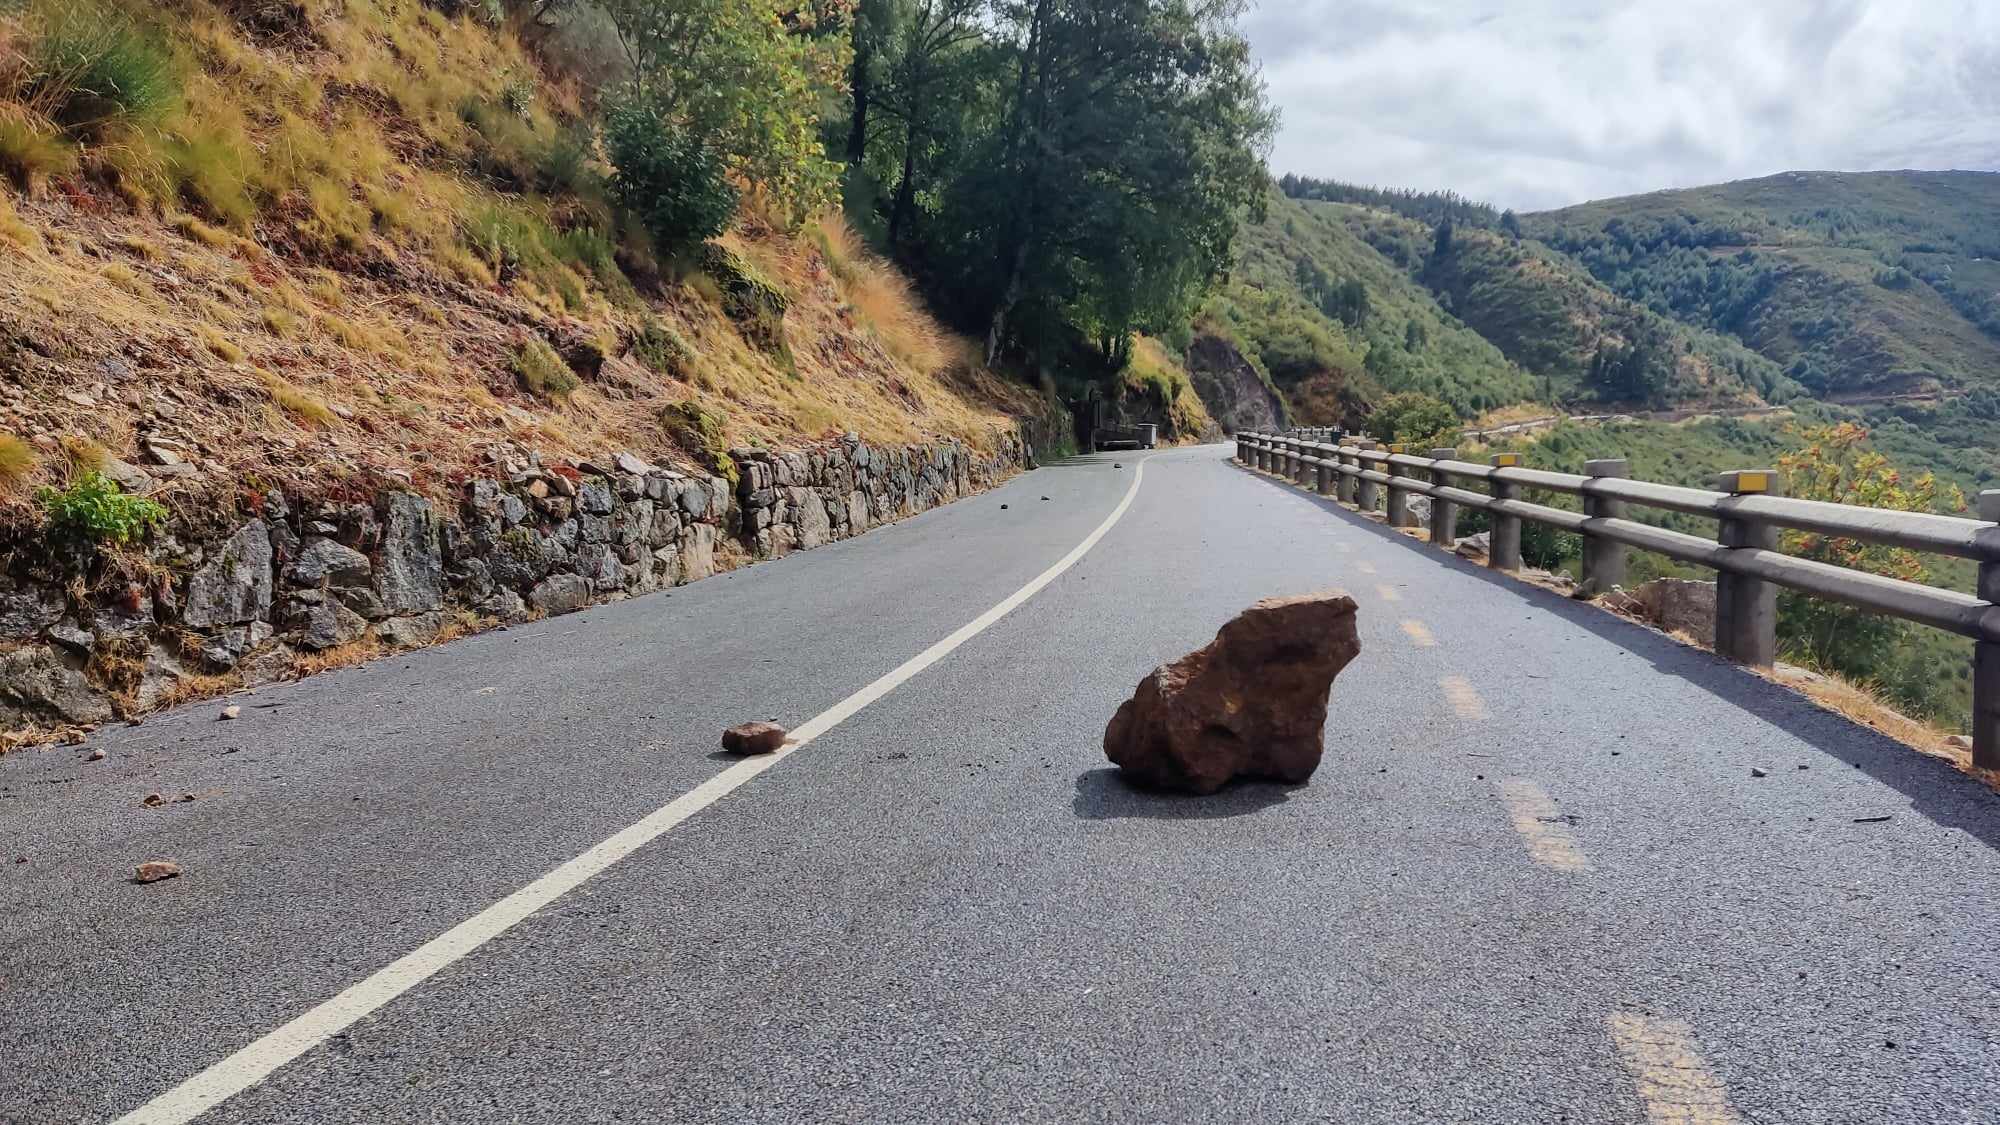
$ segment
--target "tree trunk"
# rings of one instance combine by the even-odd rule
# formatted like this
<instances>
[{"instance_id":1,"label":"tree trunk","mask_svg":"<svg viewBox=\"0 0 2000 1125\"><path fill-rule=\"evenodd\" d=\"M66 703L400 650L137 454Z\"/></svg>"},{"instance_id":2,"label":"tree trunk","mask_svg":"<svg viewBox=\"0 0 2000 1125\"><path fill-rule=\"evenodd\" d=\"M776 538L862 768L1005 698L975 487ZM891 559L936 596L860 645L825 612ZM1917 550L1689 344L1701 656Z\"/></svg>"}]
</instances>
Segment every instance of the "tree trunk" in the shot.
<instances>
[{"instance_id":1,"label":"tree trunk","mask_svg":"<svg viewBox=\"0 0 2000 1125\"><path fill-rule=\"evenodd\" d=\"M1018 203L1005 230L1016 237L1011 251L1003 245L1000 253L1010 255L1006 283L989 325L986 347L986 365L994 364L1004 337L1006 320L1020 294L1035 221L1036 193L1040 176L1020 160L1020 147L1029 128L1039 131L1042 123L1038 112L1031 118L1028 102L1032 75L1038 93L1045 92L1044 35L1050 0L1036 0L1027 47L1021 62L1003 170L1024 180Z\"/></svg>"},{"instance_id":2,"label":"tree trunk","mask_svg":"<svg viewBox=\"0 0 2000 1125\"><path fill-rule=\"evenodd\" d=\"M858 6L853 17L853 59L851 67L851 94L852 104L850 134L848 138L846 156L850 166L859 166L865 157L867 123L870 104L870 75L873 37L870 33L868 12L866 6Z\"/></svg>"},{"instance_id":3,"label":"tree trunk","mask_svg":"<svg viewBox=\"0 0 2000 1125\"><path fill-rule=\"evenodd\" d=\"M906 132L901 175L892 206L887 229L889 247L893 249L899 247L901 234L914 208L914 156L918 142L915 123L912 119Z\"/></svg>"}]
</instances>

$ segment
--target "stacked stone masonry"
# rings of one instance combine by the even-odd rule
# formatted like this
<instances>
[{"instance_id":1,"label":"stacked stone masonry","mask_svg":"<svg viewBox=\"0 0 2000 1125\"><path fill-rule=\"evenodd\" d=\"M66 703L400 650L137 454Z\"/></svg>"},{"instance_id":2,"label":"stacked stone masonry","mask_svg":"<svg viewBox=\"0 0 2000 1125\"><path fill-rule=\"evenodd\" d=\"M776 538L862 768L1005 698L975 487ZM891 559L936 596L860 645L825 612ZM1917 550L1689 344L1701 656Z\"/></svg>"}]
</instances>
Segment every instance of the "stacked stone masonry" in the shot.
<instances>
[{"instance_id":1,"label":"stacked stone masonry","mask_svg":"<svg viewBox=\"0 0 2000 1125\"><path fill-rule=\"evenodd\" d=\"M1029 445L1015 438L987 456L955 440L893 448L849 437L794 451L734 450L738 481L653 467L631 453L571 466L513 454L498 456L492 475L467 482L453 511L406 490L383 492L370 503L305 502L273 492L262 495L223 538L199 542L164 534L148 553L155 579L76 598L70 581L24 569L0 578L0 728L97 723L154 706L176 682L191 675L233 673L244 684L273 679L293 671L300 656L371 637L396 648L429 644L461 611L509 623L685 584L712 575L736 553L767 558L848 537L986 488L1032 460Z\"/></svg>"}]
</instances>

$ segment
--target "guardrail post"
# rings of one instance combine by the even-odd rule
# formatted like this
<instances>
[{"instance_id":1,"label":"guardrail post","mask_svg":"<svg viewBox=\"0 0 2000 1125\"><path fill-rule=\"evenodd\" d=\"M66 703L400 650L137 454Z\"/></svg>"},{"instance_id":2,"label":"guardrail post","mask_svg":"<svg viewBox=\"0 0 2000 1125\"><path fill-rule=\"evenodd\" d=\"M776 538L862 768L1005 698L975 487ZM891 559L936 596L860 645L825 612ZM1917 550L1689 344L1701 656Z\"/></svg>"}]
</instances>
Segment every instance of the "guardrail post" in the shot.
<instances>
[{"instance_id":1,"label":"guardrail post","mask_svg":"<svg viewBox=\"0 0 2000 1125\"><path fill-rule=\"evenodd\" d=\"M2000 643L1979 639L1975 644L1973 703L1973 764L1980 768L2000 770ZM1977 596L1988 602L2000 604L2000 561L1989 560L1981 561L1978 573ZM1980 494L1978 500L1978 518L1991 523L2000 523L2000 490L1987 490Z\"/></svg>"},{"instance_id":2,"label":"guardrail post","mask_svg":"<svg viewBox=\"0 0 2000 1125\"><path fill-rule=\"evenodd\" d=\"M1314 455L1310 449L1303 446L1299 450L1299 454L1293 476L1295 483L1303 486L1308 484L1310 471L1315 467L1309 462Z\"/></svg>"},{"instance_id":3,"label":"guardrail post","mask_svg":"<svg viewBox=\"0 0 2000 1125\"><path fill-rule=\"evenodd\" d=\"M1388 525L1394 528L1403 528L1411 526L1408 505L1408 490L1395 482L1404 479L1398 466L1391 463L1385 467L1392 481L1387 487L1386 513ZM1408 448L1403 443L1393 443L1387 448L1392 455L1404 454Z\"/></svg>"},{"instance_id":4,"label":"guardrail post","mask_svg":"<svg viewBox=\"0 0 2000 1125\"><path fill-rule=\"evenodd\" d=\"M1332 455L1321 453L1321 463L1316 470L1316 491L1320 496L1327 497L1333 496L1339 475L1335 469Z\"/></svg>"},{"instance_id":5,"label":"guardrail post","mask_svg":"<svg viewBox=\"0 0 2000 1125\"><path fill-rule=\"evenodd\" d=\"M1371 513L1377 510L1378 502L1378 487L1375 481L1360 479L1357 488L1357 506L1360 510ZM1357 459L1358 463L1365 472L1370 462Z\"/></svg>"},{"instance_id":6,"label":"guardrail post","mask_svg":"<svg viewBox=\"0 0 2000 1125\"><path fill-rule=\"evenodd\" d=\"M1260 471L1268 471L1270 463L1270 456L1269 437L1264 437L1257 444L1255 451L1255 467Z\"/></svg>"},{"instance_id":7,"label":"guardrail post","mask_svg":"<svg viewBox=\"0 0 2000 1125\"><path fill-rule=\"evenodd\" d=\"M1579 596L1586 597L1607 593L1615 586L1622 586L1625 580L1626 549L1622 544L1586 534L1583 541L1582 564L1582 580L1579 585ZM1590 495L1587 491L1582 502L1585 517L1623 518L1627 511L1623 501ZM1585 475L1594 478L1625 478L1629 476L1629 462L1622 458L1586 461Z\"/></svg>"},{"instance_id":8,"label":"guardrail post","mask_svg":"<svg viewBox=\"0 0 2000 1125\"><path fill-rule=\"evenodd\" d=\"M1756 667L1770 667L1776 660L1777 585L1762 579L1720 570L1717 576L1716 653L1735 662ZM1779 528L1763 521L1726 516L1719 520L1718 542L1725 548L1776 550L1779 542ZM1778 495L1782 493L1781 476L1772 470L1750 470L1725 473L1719 479L1719 490L1734 495Z\"/></svg>"},{"instance_id":9,"label":"guardrail post","mask_svg":"<svg viewBox=\"0 0 2000 1125\"><path fill-rule=\"evenodd\" d=\"M1352 505L1357 503L1357 494L1358 478L1350 473L1344 472L1339 475L1337 486L1337 499L1342 503ZM1357 455L1344 451L1339 458L1341 465L1357 471L1361 463ZM1343 446L1343 450L1351 447Z\"/></svg>"},{"instance_id":10,"label":"guardrail post","mask_svg":"<svg viewBox=\"0 0 2000 1125\"><path fill-rule=\"evenodd\" d=\"M1448 552L1453 549L1456 535L1457 505L1434 496L1431 501L1430 541ZM1456 458L1456 448L1441 448L1430 450L1428 456L1434 460L1451 460ZM1430 475L1433 485L1448 485L1451 480L1450 474L1434 468Z\"/></svg>"},{"instance_id":11,"label":"guardrail post","mask_svg":"<svg viewBox=\"0 0 2000 1125\"><path fill-rule=\"evenodd\" d=\"M1521 551L1521 519L1495 510L1491 514L1490 541L1488 559L1490 568L1507 571L1519 570L1522 564ZM1491 495L1498 500L1513 500L1519 497L1519 485L1494 478L1490 483ZM1496 468L1519 467L1521 459L1519 453L1498 453L1491 456L1490 464Z\"/></svg>"}]
</instances>

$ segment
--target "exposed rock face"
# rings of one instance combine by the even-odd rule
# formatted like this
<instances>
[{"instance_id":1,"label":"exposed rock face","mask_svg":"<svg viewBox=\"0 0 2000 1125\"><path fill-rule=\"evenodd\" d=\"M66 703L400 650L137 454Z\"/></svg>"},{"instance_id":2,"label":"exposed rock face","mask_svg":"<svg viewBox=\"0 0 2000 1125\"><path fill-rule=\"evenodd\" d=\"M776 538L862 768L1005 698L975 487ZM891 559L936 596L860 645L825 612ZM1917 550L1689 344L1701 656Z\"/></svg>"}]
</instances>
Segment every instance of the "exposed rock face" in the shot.
<instances>
[{"instance_id":1,"label":"exposed rock face","mask_svg":"<svg viewBox=\"0 0 2000 1125\"><path fill-rule=\"evenodd\" d=\"M65 657L47 645L32 645L0 655L0 723L15 727L40 722L96 723L110 720L113 711L107 699L96 691L83 674L79 662Z\"/></svg>"},{"instance_id":2,"label":"exposed rock face","mask_svg":"<svg viewBox=\"0 0 2000 1125\"><path fill-rule=\"evenodd\" d=\"M262 519L253 519L218 547L210 561L189 578L180 613L184 622L198 628L246 623L269 616L273 586L273 555L268 527Z\"/></svg>"},{"instance_id":3,"label":"exposed rock face","mask_svg":"<svg viewBox=\"0 0 2000 1125\"><path fill-rule=\"evenodd\" d=\"M1218 336L1203 334L1193 340L1186 359L1186 369L1196 392L1206 406L1212 418L1229 434L1249 430L1271 431L1280 428L1284 411L1278 397L1231 342Z\"/></svg>"},{"instance_id":4,"label":"exposed rock face","mask_svg":"<svg viewBox=\"0 0 2000 1125\"><path fill-rule=\"evenodd\" d=\"M417 614L439 609L443 605L444 577L437 514L428 502L411 493L395 493L388 496L382 526L379 556L376 563L375 589L389 614Z\"/></svg>"},{"instance_id":5,"label":"exposed rock face","mask_svg":"<svg viewBox=\"0 0 2000 1125\"><path fill-rule=\"evenodd\" d=\"M1105 754L1133 780L1150 787L1208 794L1235 779L1260 779L1302 784L1320 763L1329 690L1335 677L1359 652L1354 599L1336 590L1317 594L1261 600L1224 626L1209 645L1152 672L1114 716L1104 734Z\"/></svg>"}]
</instances>

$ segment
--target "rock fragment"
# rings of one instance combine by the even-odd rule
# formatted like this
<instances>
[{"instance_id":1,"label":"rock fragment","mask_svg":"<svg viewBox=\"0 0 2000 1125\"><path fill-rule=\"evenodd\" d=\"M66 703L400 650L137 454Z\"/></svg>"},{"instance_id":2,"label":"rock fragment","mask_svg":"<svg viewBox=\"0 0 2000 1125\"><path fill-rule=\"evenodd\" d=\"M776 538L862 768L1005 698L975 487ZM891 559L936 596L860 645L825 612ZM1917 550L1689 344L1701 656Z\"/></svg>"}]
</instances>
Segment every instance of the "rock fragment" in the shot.
<instances>
[{"instance_id":1,"label":"rock fragment","mask_svg":"<svg viewBox=\"0 0 2000 1125\"><path fill-rule=\"evenodd\" d=\"M172 861L156 860L140 863L135 869L132 881L141 884L147 884L177 877L182 874L182 868Z\"/></svg>"},{"instance_id":2,"label":"rock fragment","mask_svg":"<svg viewBox=\"0 0 2000 1125\"><path fill-rule=\"evenodd\" d=\"M1211 644L1149 674L1113 717L1103 737L1106 756L1136 782L1150 787L1208 794L1239 778L1303 783L1320 764L1329 691L1334 678L1359 652L1354 600L1340 590L1309 595L1263 599L1223 626Z\"/></svg>"},{"instance_id":3,"label":"rock fragment","mask_svg":"<svg viewBox=\"0 0 2000 1125\"><path fill-rule=\"evenodd\" d=\"M772 753L782 747L788 737L785 728L769 722L748 722L727 729L722 736L722 748L731 753L749 755Z\"/></svg>"}]
</instances>

